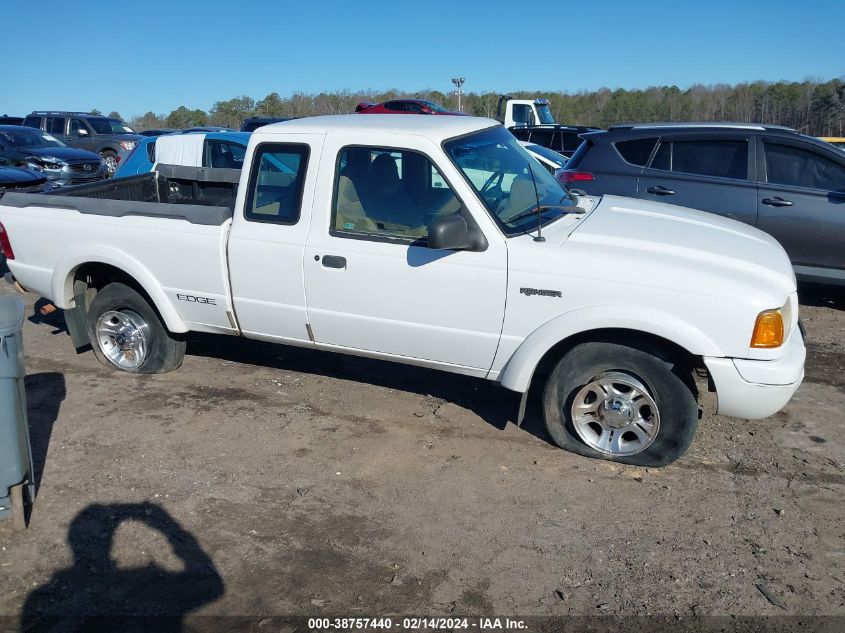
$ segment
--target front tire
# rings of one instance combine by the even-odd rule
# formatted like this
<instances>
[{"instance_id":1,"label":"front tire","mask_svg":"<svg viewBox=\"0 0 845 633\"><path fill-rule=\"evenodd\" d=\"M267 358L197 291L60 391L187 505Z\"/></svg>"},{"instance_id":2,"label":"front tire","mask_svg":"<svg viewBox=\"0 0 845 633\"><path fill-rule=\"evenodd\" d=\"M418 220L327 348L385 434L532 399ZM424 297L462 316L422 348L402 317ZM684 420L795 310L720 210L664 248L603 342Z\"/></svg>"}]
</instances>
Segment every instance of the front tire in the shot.
<instances>
[{"instance_id":1,"label":"front tire","mask_svg":"<svg viewBox=\"0 0 845 633\"><path fill-rule=\"evenodd\" d=\"M118 154L111 150L105 150L100 152L100 156L106 164L108 177L112 177L117 170L118 166Z\"/></svg>"},{"instance_id":2,"label":"front tire","mask_svg":"<svg viewBox=\"0 0 845 633\"><path fill-rule=\"evenodd\" d=\"M689 373L654 353L614 343L590 342L576 345L560 360L547 381L543 397L543 410L547 431L558 446L581 455L641 466L662 466L677 460L688 448L698 424L698 405Z\"/></svg>"},{"instance_id":3,"label":"front tire","mask_svg":"<svg viewBox=\"0 0 845 633\"><path fill-rule=\"evenodd\" d=\"M164 373L178 368L182 363L186 346L185 341L170 334L156 312L139 292L122 283L111 283L102 288L94 297L87 311L88 334L94 352L100 362L107 367L133 373L149 374Z\"/></svg>"}]
</instances>

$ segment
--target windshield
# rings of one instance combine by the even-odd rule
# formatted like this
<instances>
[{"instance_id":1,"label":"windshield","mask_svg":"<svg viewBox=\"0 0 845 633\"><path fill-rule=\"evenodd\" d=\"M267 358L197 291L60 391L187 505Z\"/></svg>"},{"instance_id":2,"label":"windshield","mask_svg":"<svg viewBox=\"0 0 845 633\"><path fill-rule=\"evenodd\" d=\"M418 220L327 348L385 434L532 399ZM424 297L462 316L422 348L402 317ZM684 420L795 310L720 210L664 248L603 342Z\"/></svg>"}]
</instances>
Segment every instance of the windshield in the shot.
<instances>
[{"instance_id":1,"label":"windshield","mask_svg":"<svg viewBox=\"0 0 845 633\"><path fill-rule=\"evenodd\" d=\"M49 147L65 147L65 144L49 134L33 128L22 127L14 130L4 129L0 131L0 142L11 147L26 148Z\"/></svg>"},{"instance_id":2,"label":"windshield","mask_svg":"<svg viewBox=\"0 0 845 633\"><path fill-rule=\"evenodd\" d=\"M563 167L566 162L566 158L562 155L546 147L534 144L528 144L530 145L525 145L526 149L531 152L539 155L553 163L558 167Z\"/></svg>"},{"instance_id":3,"label":"windshield","mask_svg":"<svg viewBox=\"0 0 845 633\"><path fill-rule=\"evenodd\" d=\"M548 104L535 104L536 109L538 114L540 124L554 124L555 122L551 112Z\"/></svg>"},{"instance_id":4,"label":"windshield","mask_svg":"<svg viewBox=\"0 0 845 633\"><path fill-rule=\"evenodd\" d=\"M130 127L118 120L107 118L88 118L88 122L97 134L131 134L135 132Z\"/></svg>"},{"instance_id":5,"label":"windshield","mask_svg":"<svg viewBox=\"0 0 845 633\"><path fill-rule=\"evenodd\" d=\"M443 145L451 159L478 193L491 215L495 218L506 233L511 234L533 230L537 225L537 208L539 199L543 224L548 223L575 209L575 203L552 175L540 166L505 128L498 126L447 142Z\"/></svg>"}]
</instances>

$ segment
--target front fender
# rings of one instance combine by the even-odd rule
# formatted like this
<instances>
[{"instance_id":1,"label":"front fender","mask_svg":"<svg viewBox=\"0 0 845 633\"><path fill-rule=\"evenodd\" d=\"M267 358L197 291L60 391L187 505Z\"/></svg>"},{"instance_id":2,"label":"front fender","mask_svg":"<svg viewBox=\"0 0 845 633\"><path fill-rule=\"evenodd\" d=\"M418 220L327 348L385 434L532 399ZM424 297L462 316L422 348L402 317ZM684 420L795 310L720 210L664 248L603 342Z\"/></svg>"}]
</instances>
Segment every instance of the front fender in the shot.
<instances>
[{"instance_id":1,"label":"front fender","mask_svg":"<svg viewBox=\"0 0 845 633\"><path fill-rule=\"evenodd\" d=\"M100 263L109 265L122 271L134 279L144 290L152 300L169 330L175 333L183 333L188 331L187 326L164 294L159 283L146 267L123 251L111 247L99 245L95 248L85 251L72 251L64 255L55 266L51 282L52 296L57 306L64 309L70 308L73 297L73 280L75 271L83 264Z\"/></svg>"},{"instance_id":2,"label":"front fender","mask_svg":"<svg viewBox=\"0 0 845 633\"><path fill-rule=\"evenodd\" d=\"M573 336L587 332L606 329L627 330L655 335L672 342L694 355L705 356L724 356L717 344L696 327L668 313L640 306L618 305L604 305L580 309L558 316L543 324L526 337L506 363L499 377L500 382L504 387L521 393L528 390L535 369L544 355L557 344Z\"/></svg>"}]
</instances>

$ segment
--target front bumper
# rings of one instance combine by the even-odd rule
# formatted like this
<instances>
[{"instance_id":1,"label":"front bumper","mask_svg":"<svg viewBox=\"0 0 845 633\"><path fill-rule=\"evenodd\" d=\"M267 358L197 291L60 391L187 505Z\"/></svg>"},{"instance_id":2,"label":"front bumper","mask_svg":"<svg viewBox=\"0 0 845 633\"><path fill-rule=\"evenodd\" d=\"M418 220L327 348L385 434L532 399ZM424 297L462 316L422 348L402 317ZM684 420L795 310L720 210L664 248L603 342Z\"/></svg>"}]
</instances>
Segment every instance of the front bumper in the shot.
<instances>
[{"instance_id":1,"label":"front bumper","mask_svg":"<svg viewBox=\"0 0 845 633\"><path fill-rule=\"evenodd\" d=\"M784 354L778 359L769 361L715 357L705 357L704 361L715 387L718 401L717 412L722 415L747 419L760 419L768 417L781 410L791 398L800 385L804 375L804 364L806 353L802 335L796 330L786 343Z\"/></svg>"}]
</instances>

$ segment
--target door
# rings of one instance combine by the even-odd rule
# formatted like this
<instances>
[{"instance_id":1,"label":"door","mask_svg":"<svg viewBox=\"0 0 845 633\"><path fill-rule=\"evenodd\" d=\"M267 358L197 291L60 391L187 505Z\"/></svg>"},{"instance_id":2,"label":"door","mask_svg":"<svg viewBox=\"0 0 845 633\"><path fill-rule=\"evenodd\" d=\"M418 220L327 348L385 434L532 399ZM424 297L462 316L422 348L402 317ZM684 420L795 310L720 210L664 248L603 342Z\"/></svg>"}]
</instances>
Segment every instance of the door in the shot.
<instances>
[{"instance_id":1,"label":"door","mask_svg":"<svg viewBox=\"0 0 845 633\"><path fill-rule=\"evenodd\" d=\"M318 346L361 350L483 377L492 364L501 332L505 306L507 253L503 238L489 239L486 250L434 250L427 247L427 224L437 216L461 213L473 226L475 222L457 195L448 174L457 174L437 167L424 152L437 147L422 137L405 136L402 140L418 147L397 149L384 145L359 145L326 149L326 156L338 155L337 167L327 165L319 185L334 194L314 212L304 263L309 322Z\"/></svg>"},{"instance_id":2,"label":"door","mask_svg":"<svg viewBox=\"0 0 845 633\"><path fill-rule=\"evenodd\" d=\"M95 145L91 131L86 123L83 119L74 117L70 119L70 122L68 131L69 143L76 147L90 151L94 151Z\"/></svg>"},{"instance_id":3,"label":"door","mask_svg":"<svg viewBox=\"0 0 845 633\"><path fill-rule=\"evenodd\" d=\"M707 136L682 135L662 137L651 161L639 178L637 193L639 198L668 203L723 215L752 225L756 223L757 206L756 201L756 184L754 180L754 152L750 134Z\"/></svg>"},{"instance_id":4,"label":"door","mask_svg":"<svg viewBox=\"0 0 845 633\"><path fill-rule=\"evenodd\" d=\"M323 134L285 134L286 143L262 143L256 146L250 159L251 171L247 187L238 192L237 209L228 243L229 272L234 310L242 332L252 338L311 345L306 324L305 299L302 269L303 255L317 170L316 163Z\"/></svg>"},{"instance_id":5,"label":"door","mask_svg":"<svg viewBox=\"0 0 845 633\"><path fill-rule=\"evenodd\" d=\"M827 152L809 143L779 137L775 139L760 139L762 157L761 180L758 185L758 227L773 236L784 246L799 274L811 274L819 272L845 278L845 156L841 160L834 151ZM838 269L839 273L832 273L831 269Z\"/></svg>"}]
</instances>

